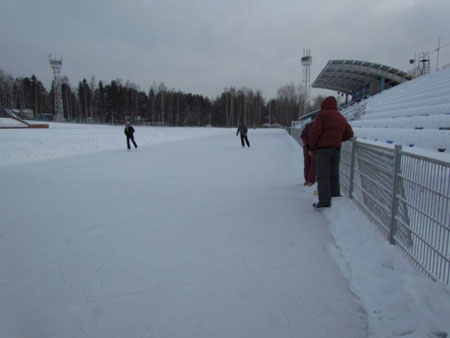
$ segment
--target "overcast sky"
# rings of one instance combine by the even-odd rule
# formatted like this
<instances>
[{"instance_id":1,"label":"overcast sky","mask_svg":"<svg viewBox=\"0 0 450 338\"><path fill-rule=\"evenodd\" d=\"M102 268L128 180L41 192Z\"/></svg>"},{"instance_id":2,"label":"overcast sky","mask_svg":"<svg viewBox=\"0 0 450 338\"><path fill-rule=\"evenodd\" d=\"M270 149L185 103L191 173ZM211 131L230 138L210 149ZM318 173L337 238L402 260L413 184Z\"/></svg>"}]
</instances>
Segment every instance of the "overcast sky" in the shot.
<instances>
[{"instance_id":1,"label":"overcast sky","mask_svg":"<svg viewBox=\"0 0 450 338\"><path fill-rule=\"evenodd\" d=\"M312 57L311 84L330 59L351 59L375 62L406 70L410 68L408 60L422 52L430 52L432 71L436 69L438 38L444 47L440 50L439 67L450 63L450 0L195 0L0 0L0 68L16 77L36 75L49 90L53 74L48 61L49 54L56 58L63 58L62 74L68 76L73 87L85 77L89 82L92 76L106 83L118 78L131 81L147 92L152 83L164 82L168 88L215 97L229 86L260 89L266 98L274 97L278 88L289 83L300 84L302 79L301 57L304 49L310 48ZM320 92L312 89L312 96Z\"/></svg>"}]
</instances>

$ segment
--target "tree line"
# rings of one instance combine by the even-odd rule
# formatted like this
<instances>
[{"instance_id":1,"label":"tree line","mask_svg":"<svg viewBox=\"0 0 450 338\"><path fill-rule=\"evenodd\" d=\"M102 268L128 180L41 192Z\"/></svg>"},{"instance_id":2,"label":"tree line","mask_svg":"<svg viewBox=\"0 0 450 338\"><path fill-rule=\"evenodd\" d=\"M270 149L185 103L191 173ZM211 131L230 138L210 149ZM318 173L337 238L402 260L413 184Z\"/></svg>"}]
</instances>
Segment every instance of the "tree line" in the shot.
<instances>
[{"instance_id":1,"label":"tree line","mask_svg":"<svg viewBox=\"0 0 450 338\"><path fill-rule=\"evenodd\" d=\"M105 84L101 81L96 82L94 77L80 81L76 87L72 86L66 76L62 80L62 93L64 117L67 121L121 124L126 120L136 124L154 124L170 126L207 126L228 127L235 126L242 120L250 127L258 127L270 125L288 126L304 114L317 108L323 97L317 97L306 108L302 87L291 83L280 87L275 98L266 100L260 91L247 88L225 88L222 94L213 99L198 94L186 93L169 88L163 83L153 84L148 91L143 91L134 83L118 79ZM35 75L28 77L15 77L0 68L0 108L8 108L21 110L31 109L36 120L41 113L55 115L54 98L54 82L48 91Z\"/></svg>"}]
</instances>

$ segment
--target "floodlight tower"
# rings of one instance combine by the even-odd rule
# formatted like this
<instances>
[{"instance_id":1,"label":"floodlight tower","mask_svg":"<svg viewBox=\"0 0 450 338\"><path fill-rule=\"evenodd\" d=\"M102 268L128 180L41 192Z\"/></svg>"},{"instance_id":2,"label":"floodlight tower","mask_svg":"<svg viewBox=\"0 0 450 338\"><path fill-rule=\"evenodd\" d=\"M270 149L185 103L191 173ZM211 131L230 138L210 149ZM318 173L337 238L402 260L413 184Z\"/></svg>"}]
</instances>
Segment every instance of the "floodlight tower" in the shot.
<instances>
[{"instance_id":1,"label":"floodlight tower","mask_svg":"<svg viewBox=\"0 0 450 338\"><path fill-rule=\"evenodd\" d=\"M304 101L303 113L305 114L310 101L310 69L312 61L311 53L310 49L304 49L303 52L303 57L301 58L302 68L302 82L305 96Z\"/></svg>"},{"instance_id":2,"label":"floodlight tower","mask_svg":"<svg viewBox=\"0 0 450 338\"><path fill-rule=\"evenodd\" d=\"M419 65L419 75L425 75L429 73L430 73L430 56L428 52L423 52L419 54L419 61L418 59Z\"/></svg>"},{"instance_id":3,"label":"floodlight tower","mask_svg":"<svg viewBox=\"0 0 450 338\"><path fill-rule=\"evenodd\" d=\"M62 94L62 82L60 77L60 73L62 66L62 58L59 60L55 59L51 59L51 53L49 56L49 61L50 65L53 70L54 74L54 86L55 108L55 120L60 121L64 121L64 114Z\"/></svg>"}]
</instances>

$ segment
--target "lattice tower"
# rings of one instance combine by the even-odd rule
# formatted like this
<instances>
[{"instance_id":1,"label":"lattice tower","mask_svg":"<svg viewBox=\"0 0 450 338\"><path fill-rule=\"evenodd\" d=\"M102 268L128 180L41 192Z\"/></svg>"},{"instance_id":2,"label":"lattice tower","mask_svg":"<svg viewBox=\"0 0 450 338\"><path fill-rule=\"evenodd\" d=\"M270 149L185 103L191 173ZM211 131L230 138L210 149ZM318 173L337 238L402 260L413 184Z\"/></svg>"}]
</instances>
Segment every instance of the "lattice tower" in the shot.
<instances>
[{"instance_id":1,"label":"lattice tower","mask_svg":"<svg viewBox=\"0 0 450 338\"><path fill-rule=\"evenodd\" d=\"M61 70L62 66L62 58L59 60L55 59L51 59L51 55L49 55L49 61L50 65L53 70L54 74L54 85L55 107L55 120L60 121L64 121L64 113L62 93L62 83L60 75Z\"/></svg>"},{"instance_id":2,"label":"lattice tower","mask_svg":"<svg viewBox=\"0 0 450 338\"><path fill-rule=\"evenodd\" d=\"M303 114L306 114L310 101L310 69L312 61L311 53L310 49L304 49L303 52L303 57L301 58L302 68L302 82L304 93L305 98L304 99Z\"/></svg>"},{"instance_id":3,"label":"lattice tower","mask_svg":"<svg viewBox=\"0 0 450 338\"><path fill-rule=\"evenodd\" d=\"M428 52L423 52L419 54L419 61L418 59L419 67L419 76L424 75L430 73L430 56Z\"/></svg>"}]
</instances>

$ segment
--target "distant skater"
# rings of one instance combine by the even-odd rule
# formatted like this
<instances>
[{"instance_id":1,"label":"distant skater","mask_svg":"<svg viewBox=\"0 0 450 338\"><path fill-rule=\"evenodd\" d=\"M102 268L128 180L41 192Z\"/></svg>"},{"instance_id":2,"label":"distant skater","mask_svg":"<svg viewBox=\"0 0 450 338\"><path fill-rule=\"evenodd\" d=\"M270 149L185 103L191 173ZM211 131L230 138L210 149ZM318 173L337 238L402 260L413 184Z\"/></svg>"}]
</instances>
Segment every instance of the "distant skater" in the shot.
<instances>
[{"instance_id":1,"label":"distant skater","mask_svg":"<svg viewBox=\"0 0 450 338\"><path fill-rule=\"evenodd\" d=\"M134 139L134 134L135 130L134 129L131 125L129 121L126 121L124 131L125 134L127 139L127 147L129 151L130 149L130 139L136 149L138 147Z\"/></svg>"},{"instance_id":2,"label":"distant skater","mask_svg":"<svg viewBox=\"0 0 450 338\"><path fill-rule=\"evenodd\" d=\"M240 135L242 147L246 147L245 146L246 143L249 148L250 146L249 141L247 135L248 129L246 126L243 122L241 122L237 130L236 136L237 135L241 134Z\"/></svg>"}]
</instances>

